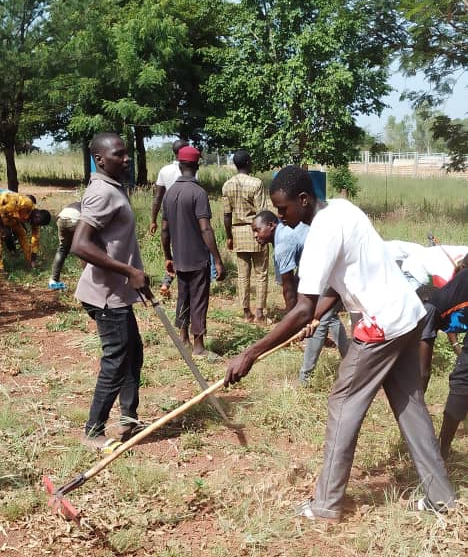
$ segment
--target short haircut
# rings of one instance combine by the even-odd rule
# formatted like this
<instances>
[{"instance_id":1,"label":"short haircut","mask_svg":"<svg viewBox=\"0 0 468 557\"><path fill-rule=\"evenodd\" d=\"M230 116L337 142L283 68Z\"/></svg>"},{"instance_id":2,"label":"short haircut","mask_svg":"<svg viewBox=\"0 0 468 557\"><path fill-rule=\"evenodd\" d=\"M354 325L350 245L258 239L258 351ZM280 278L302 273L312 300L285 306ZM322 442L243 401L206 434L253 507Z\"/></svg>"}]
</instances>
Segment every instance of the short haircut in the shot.
<instances>
[{"instance_id":1,"label":"short haircut","mask_svg":"<svg viewBox=\"0 0 468 557\"><path fill-rule=\"evenodd\" d=\"M117 138L121 141L123 141L121 137L117 133L111 132L100 132L102 133L95 134L92 139L89 146L91 154L93 157L100 152L103 147L108 145L111 140Z\"/></svg>"},{"instance_id":2,"label":"short haircut","mask_svg":"<svg viewBox=\"0 0 468 557\"><path fill-rule=\"evenodd\" d=\"M273 213L272 211L268 210L264 210L262 211L261 211L255 215L254 220L255 220L259 219L262 223L263 224L267 224L273 222L278 224L279 220L278 216Z\"/></svg>"},{"instance_id":3,"label":"short haircut","mask_svg":"<svg viewBox=\"0 0 468 557\"><path fill-rule=\"evenodd\" d=\"M176 158L179 151L182 147L187 146L189 145L188 141L187 141L183 139L179 139L175 141L174 141L172 145L172 150Z\"/></svg>"},{"instance_id":4,"label":"short haircut","mask_svg":"<svg viewBox=\"0 0 468 557\"><path fill-rule=\"evenodd\" d=\"M197 171L199 167L199 163L198 162L186 161L179 161L179 166L181 170L181 171L186 170L190 170L195 174Z\"/></svg>"},{"instance_id":5,"label":"short haircut","mask_svg":"<svg viewBox=\"0 0 468 557\"><path fill-rule=\"evenodd\" d=\"M312 178L307 171L298 166L293 165L289 165L280 170L273 180L270 186L270 194L280 190L284 191L288 198L295 199L299 194L304 192L311 196L315 200L316 196L313 186Z\"/></svg>"},{"instance_id":6,"label":"short haircut","mask_svg":"<svg viewBox=\"0 0 468 557\"><path fill-rule=\"evenodd\" d=\"M46 210L34 209L32 210L30 215L30 219L33 218L36 220L37 217L37 224L40 226L45 226L49 224L51 220L51 213Z\"/></svg>"},{"instance_id":7,"label":"short haircut","mask_svg":"<svg viewBox=\"0 0 468 557\"><path fill-rule=\"evenodd\" d=\"M237 169L244 169L248 167L251 163L251 157L248 151L244 149L240 149L234 153L233 160L233 162Z\"/></svg>"}]
</instances>

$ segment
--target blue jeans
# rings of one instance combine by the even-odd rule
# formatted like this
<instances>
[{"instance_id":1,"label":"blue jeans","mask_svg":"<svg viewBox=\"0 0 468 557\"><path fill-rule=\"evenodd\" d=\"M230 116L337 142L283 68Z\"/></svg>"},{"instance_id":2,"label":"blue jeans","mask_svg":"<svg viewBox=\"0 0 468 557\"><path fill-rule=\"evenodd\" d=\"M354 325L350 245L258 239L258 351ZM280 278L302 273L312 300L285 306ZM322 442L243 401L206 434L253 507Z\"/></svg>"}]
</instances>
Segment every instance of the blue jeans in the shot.
<instances>
[{"instance_id":1,"label":"blue jeans","mask_svg":"<svg viewBox=\"0 0 468 557\"><path fill-rule=\"evenodd\" d=\"M333 339L339 350L341 357L345 357L348 346L348 340L345 329L338 316L338 310L342 303L339 302L320 318L320 324L317 328L313 336L306 339L305 349L303 363L299 373L299 379L301 383L307 383L311 376L315 368L329 331L330 330Z\"/></svg>"},{"instance_id":2,"label":"blue jeans","mask_svg":"<svg viewBox=\"0 0 468 557\"><path fill-rule=\"evenodd\" d=\"M101 363L89 416L85 429L86 434L93 436L104 434L105 426L115 399L119 396L121 416L137 419L137 409L139 402L139 393L140 373L143 362L143 347L136 320L131 306L116 308L98 308L83 302L84 307L92 319L96 321L102 349Z\"/></svg>"}]
</instances>

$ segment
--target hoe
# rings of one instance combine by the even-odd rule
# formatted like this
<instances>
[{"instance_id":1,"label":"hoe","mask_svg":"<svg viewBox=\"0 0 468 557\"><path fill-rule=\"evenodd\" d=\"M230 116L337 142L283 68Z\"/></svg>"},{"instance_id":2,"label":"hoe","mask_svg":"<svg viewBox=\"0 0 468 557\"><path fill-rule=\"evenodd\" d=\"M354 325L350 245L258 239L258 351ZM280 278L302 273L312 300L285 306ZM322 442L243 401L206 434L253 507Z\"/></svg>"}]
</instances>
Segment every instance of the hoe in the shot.
<instances>
[{"instance_id":1,"label":"hoe","mask_svg":"<svg viewBox=\"0 0 468 557\"><path fill-rule=\"evenodd\" d=\"M99 473L113 461L126 451L137 444L143 439L172 420L183 414L192 407L210 396L224 385L224 378L219 380L200 393L171 412L162 417L125 442L119 445L108 455L87 471L79 474L72 480L63 486L56 488L49 477L43 476L43 483L46 489L51 496L48 503L54 512L61 514L67 518L74 521L78 524L80 523L80 511L76 509L70 501L65 498L65 495L80 487L87 481ZM301 337L301 331L291 338L259 356L258 361L266 357ZM317 325L319 321L314 321L313 325Z\"/></svg>"}]
</instances>

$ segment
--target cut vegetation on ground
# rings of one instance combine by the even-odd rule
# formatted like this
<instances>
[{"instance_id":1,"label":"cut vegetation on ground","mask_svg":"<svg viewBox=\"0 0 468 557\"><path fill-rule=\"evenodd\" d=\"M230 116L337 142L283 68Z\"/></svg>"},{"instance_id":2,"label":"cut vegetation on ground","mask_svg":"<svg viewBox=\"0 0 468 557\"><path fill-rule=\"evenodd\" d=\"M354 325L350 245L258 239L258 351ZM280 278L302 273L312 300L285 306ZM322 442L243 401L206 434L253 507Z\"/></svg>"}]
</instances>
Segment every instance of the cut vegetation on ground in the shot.
<instances>
[{"instance_id":1,"label":"cut vegetation on ground","mask_svg":"<svg viewBox=\"0 0 468 557\"><path fill-rule=\"evenodd\" d=\"M458 557L468 552L468 430L459 429L447 467L461 500L458 509L446 516L408 512L404 502L420 492L417 476L383 393L378 395L363 424L348 490L343 523L331 526L316 525L294 517L294 504L311 493L320 469L325 429L327 396L340 360L336 348L325 348L309 389L298 388L295 383L302 358L301 346L294 345L260 362L240 385L218 395L229 415L241 428L242 436L228 428L208 404L203 403L157 432L69 496L84 517L79 527L50 513L40 478L47 473L58 486L91 467L100 457L85 450L79 440L95 384L100 348L95 328L72 295L81 268L72 256L67 261L63 277L69 288L64 294L46 290L50 265L57 242L53 226L44 232L40 269L27 271L21 255L5 260L10 275L0 283L0 555L38 557L51 555L105 557L127 555L139 557L223 557L227 556L272 557L363 557ZM357 204L367 210L384 239L402 239L424 243L429 231L448 244L466 244L467 182L460 181L403 180L385 184L382 178L361 180ZM198 394L199 388L151 308L138 307L136 311L145 345L145 361L142 378L140 418L151 422ZM224 248L221 201L213 192L214 227L229 270L226 283L213 285L208 320L208 347L228 358L264 335L268 329L243 323L235 296L235 264ZM132 201L138 216L139 238L146 267L155 285L161 280L163 260L158 236L149 236L150 192L136 192ZM427 402L438 432L454 358L444 336L439 335ZM23 191L35 191L40 205L56 212L77 197L74 188L68 192L23 185ZM271 276L268 311L276 319L282 306L281 292ZM200 369L210 383L224 376L225 364L201 363ZM174 318L175 299L164 304L169 317ZM109 423L110 433L117 424L118 412L114 409Z\"/></svg>"}]
</instances>

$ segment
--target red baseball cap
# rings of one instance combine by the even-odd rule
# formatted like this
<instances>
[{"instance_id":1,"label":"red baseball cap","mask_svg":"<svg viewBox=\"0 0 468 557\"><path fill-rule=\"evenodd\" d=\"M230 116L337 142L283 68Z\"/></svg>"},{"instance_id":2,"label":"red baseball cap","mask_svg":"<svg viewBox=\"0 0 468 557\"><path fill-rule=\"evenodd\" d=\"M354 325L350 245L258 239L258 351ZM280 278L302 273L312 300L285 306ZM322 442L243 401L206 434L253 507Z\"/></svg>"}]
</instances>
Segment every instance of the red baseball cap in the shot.
<instances>
[{"instance_id":1,"label":"red baseball cap","mask_svg":"<svg viewBox=\"0 0 468 557\"><path fill-rule=\"evenodd\" d=\"M178 161L193 162L198 162L201 156L201 154L199 150L191 146L185 146L180 148L178 152L177 157Z\"/></svg>"}]
</instances>

